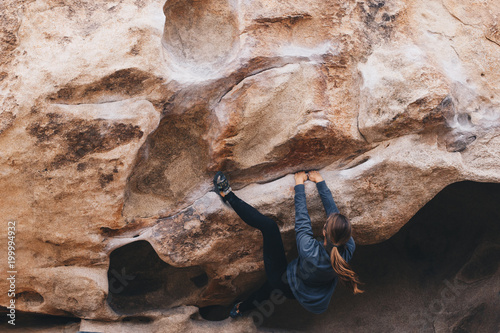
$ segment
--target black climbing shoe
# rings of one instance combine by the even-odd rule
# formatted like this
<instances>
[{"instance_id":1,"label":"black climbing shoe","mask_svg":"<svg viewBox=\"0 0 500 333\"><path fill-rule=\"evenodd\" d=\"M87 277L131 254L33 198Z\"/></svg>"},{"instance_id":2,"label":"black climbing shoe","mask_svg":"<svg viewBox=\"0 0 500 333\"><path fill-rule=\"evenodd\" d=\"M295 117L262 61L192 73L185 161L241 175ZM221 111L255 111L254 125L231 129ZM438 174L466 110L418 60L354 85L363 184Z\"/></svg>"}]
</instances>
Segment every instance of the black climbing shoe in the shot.
<instances>
[{"instance_id":1,"label":"black climbing shoe","mask_svg":"<svg viewBox=\"0 0 500 333\"><path fill-rule=\"evenodd\" d=\"M239 307L242 302L239 302L235 304L230 312L230 317L233 318L241 317L244 315L240 312Z\"/></svg>"},{"instance_id":2,"label":"black climbing shoe","mask_svg":"<svg viewBox=\"0 0 500 333\"><path fill-rule=\"evenodd\" d=\"M222 197L223 201L226 202L226 197L232 190L226 177L221 171L218 171L214 177L213 181L214 185L214 189L217 194ZM221 191L224 195L224 198L221 194Z\"/></svg>"}]
</instances>

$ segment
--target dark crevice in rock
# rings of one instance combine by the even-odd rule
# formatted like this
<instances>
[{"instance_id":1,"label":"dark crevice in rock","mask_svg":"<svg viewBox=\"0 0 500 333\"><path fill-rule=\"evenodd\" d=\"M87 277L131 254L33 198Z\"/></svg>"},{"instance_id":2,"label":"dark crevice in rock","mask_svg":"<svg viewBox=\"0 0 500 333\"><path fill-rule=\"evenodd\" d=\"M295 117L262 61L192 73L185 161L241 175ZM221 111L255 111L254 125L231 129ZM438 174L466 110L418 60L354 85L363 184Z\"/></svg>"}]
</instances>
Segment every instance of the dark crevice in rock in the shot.
<instances>
[{"instance_id":1,"label":"dark crevice in rock","mask_svg":"<svg viewBox=\"0 0 500 333\"><path fill-rule=\"evenodd\" d=\"M203 273L194 277L190 278L190 280L194 283L196 287L201 288L205 287L208 283L209 279L208 275L204 272Z\"/></svg>"},{"instance_id":2,"label":"dark crevice in rock","mask_svg":"<svg viewBox=\"0 0 500 333\"><path fill-rule=\"evenodd\" d=\"M150 323L154 321L154 318L152 318L145 316L128 316L130 317L126 317L121 320L123 322L135 324L143 324Z\"/></svg>"},{"instance_id":3,"label":"dark crevice in rock","mask_svg":"<svg viewBox=\"0 0 500 333\"><path fill-rule=\"evenodd\" d=\"M16 316L15 326L8 324L7 320L3 320L0 323L0 331L3 332L7 331L20 332L35 332L42 330L45 332L67 332L77 332L80 326L81 319L71 316L57 316L20 311L16 309L15 318ZM10 310L4 307L0 307L0 315L4 318L8 319L7 314Z\"/></svg>"},{"instance_id":4,"label":"dark crevice in rock","mask_svg":"<svg viewBox=\"0 0 500 333\"><path fill-rule=\"evenodd\" d=\"M29 306L30 307L35 307L41 305L44 301L44 299L42 295L35 291L25 291L17 293L15 298L19 303L23 303Z\"/></svg>"},{"instance_id":5,"label":"dark crevice in rock","mask_svg":"<svg viewBox=\"0 0 500 333\"><path fill-rule=\"evenodd\" d=\"M190 302L190 296L200 294L208 283L208 276L200 266L184 267L173 267L160 259L150 244L146 241L136 241L114 250L110 255L110 263L108 273L109 292L107 302L114 311L119 314L135 314L150 310L166 309Z\"/></svg>"},{"instance_id":6,"label":"dark crevice in rock","mask_svg":"<svg viewBox=\"0 0 500 333\"><path fill-rule=\"evenodd\" d=\"M309 14L305 13L299 13L301 14L296 14L278 17L266 17L254 19L255 22L263 24L276 23L281 23L285 21L288 23L293 24L297 21L305 19L310 19L314 18Z\"/></svg>"},{"instance_id":7,"label":"dark crevice in rock","mask_svg":"<svg viewBox=\"0 0 500 333\"><path fill-rule=\"evenodd\" d=\"M342 170L347 170L355 168L365 163L370 160L370 156L365 156L367 157L364 157L360 160L359 161L355 161L353 164L349 165L345 168Z\"/></svg>"},{"instance_id":8,"label":"dark crevice in rock","mask_svg":"<svg viewBox=\"0 0 500 333\"><path fill-rule=\"evenodd\" d=\"M210 306L202 307L199 309L199 313L202 318L206 320L213 321L221 321L226 319L229 317L229 313L232 307L233 306L227 306L214 305Z\"/></svg>"}]
</instances>

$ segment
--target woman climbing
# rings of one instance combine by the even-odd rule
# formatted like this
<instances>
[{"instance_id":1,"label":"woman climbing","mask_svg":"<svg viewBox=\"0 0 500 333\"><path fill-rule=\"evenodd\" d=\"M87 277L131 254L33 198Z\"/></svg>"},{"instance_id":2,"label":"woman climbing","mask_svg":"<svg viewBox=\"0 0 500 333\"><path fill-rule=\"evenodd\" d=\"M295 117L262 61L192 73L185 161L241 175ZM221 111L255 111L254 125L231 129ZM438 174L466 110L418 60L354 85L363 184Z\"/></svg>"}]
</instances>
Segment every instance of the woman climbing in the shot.
<instances>
[{"instance_id":1,"label":"woman climbing","mask_svg":"<svg viewBox=\"0 0 500 333\"><path fill-rule=\"evenodd\" d=\"M272 293L277 292L291 299L297 299L304 308L316 314L323 313L328 307L332 295L339 279L355 294L364 292L357 287L360 283L357 276L352 270L348 263L352 257L356 245L351 235L351 223L347 218L339 213L331 193L318 171L312 171L307 174L303 172L295 173L295 226L298 257L288 264L281 236L278 225L271 219L261 214L257 210L240 199L234 194L225 175L219 171L214 178L215 191L221 196L224 202L228 202L243 221L249 225L260 230L263 236L263 257L267 280L262 287L253 293L245 301L236 303L230 313L231 317L235 318L256 307L263 302L269 299ZM308 179L316 183L317 188L326 212L327 217L323 230L323 243L314 238L310 219L307 209L304 182Z\"/></svg>"}]
</instances>

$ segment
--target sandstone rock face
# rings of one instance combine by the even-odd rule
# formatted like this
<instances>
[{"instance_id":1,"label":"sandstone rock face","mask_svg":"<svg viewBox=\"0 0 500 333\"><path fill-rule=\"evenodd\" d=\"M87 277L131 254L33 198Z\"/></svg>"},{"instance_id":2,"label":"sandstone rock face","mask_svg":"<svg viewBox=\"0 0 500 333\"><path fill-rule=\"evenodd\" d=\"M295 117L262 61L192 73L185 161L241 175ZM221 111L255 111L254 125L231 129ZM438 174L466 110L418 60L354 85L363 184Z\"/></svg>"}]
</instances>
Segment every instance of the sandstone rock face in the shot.
<instances>
[{"instance_id":1,"label":"sandstone rock face","mask_svg":"<svg viewBox=\"0 0 500 333\"><path fill-rule=\"evenodd\" d=\"M238 195L278 222L290 257L294 252L293 171L320 169L342 212L352 219L357 244L374 244L390 238L422 207L447 185L463 180L500 183L500 37L499 30L500 2L493 0L465 0L273 1L179 0L61 1L4 0L0 5L0 215L2 219L1 245L7 247L7 221L16 221L17 310L78 317L88 320L119 320L132 314L152 317L157 328L166 315L154 311L180 306L228 304L264 279L261 235L244 224L212 191L211 180L215 170L226 170ZM314 229L322 228L324 213L312 184L306 185ZM150 287L137 296L123 289L157 273ZM180 318L193 330L218 329L187 322L193 308L185 307ZM2 292L0 304L5 307L10 299ZM143 254L145 269L137 259L125 260ZM9 289L5 279L0 280L1 291ZM0 261L7 263L7 251L2 251Z\"/></svg>"}]
</instances>

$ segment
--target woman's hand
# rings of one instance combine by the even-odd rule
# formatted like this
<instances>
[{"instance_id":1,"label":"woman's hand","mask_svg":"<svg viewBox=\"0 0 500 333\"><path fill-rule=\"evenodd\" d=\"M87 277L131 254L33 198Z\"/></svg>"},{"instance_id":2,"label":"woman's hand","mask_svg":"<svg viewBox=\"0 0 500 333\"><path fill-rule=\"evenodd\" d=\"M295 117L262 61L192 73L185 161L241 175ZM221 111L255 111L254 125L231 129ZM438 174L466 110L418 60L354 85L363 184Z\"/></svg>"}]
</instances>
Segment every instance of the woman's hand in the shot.
<instances>
[{"instance_id":1,"label":"woman's hand","mask_svg":"<svg viewBox=\"0 0 500 333\"><path fill-rule=\"evenodd\" d=\"M316 183L323 181L323 179L319 172L317 171L310 171L309 174L309 180L310 180Z\"/></svg>"},{"instance_id":2,"label":"woman's hand","mask_svg":"<svg viewBox=\"0 0 500 333\"><path fill-rule=\"evenodd\" d=\"M303 171L295 173L295 179L296 185L303 184L308 178L307 174Z\"/></svg>"}]
</instances>

